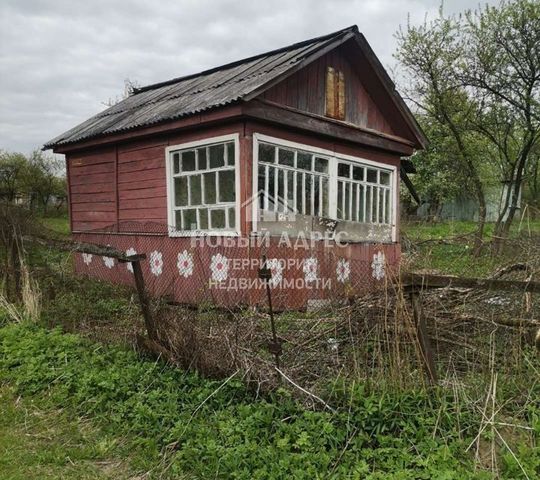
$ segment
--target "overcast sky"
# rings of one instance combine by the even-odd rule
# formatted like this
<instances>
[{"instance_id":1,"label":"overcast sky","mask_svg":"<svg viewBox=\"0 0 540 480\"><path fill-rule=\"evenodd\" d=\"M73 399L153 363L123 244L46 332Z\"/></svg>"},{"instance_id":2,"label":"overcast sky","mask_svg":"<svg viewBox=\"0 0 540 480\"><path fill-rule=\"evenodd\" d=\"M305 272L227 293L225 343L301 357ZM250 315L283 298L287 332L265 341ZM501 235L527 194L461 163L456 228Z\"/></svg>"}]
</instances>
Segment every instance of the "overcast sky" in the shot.
<instances>
[{"instance_id":1,"label":"overcast sky","mask_svg":"<svg viewBox=\"0 0 540 480\"><path fill-rule=\"evenodd\" d=\"M195 72L357 24L385 66L392 67L395 45L394 32L409 19L415 23L421 22L426 14L430 17L436 15L440 0L299 0L293 1L223 0L0 0L0 149L26 153L105 108L102 103L121 94L126 77L143 85ZM445 12L457 12L472 5L469 0L446 0Z\"/></svg>"}]
</instances>

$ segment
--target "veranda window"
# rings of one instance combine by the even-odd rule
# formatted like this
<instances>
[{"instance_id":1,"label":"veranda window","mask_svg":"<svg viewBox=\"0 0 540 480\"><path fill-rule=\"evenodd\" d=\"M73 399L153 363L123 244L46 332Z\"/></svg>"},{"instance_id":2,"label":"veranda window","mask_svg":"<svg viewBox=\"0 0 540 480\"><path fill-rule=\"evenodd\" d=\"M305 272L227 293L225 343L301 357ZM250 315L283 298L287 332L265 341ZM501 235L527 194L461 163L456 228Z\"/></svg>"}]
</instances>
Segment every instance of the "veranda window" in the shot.
<instances>
[{"instance_id":1,"label":"veranda window","mask_svg":"<svg viewBox=\"0 0 540 480\"><path fill-rule=\"evenodd\" d=\"M259 193L258 202L258 229L278 233L285 230L294 231L327 231L329 223L324 220L337 220L336 231L345 232L351 240L359 240L388 241L392 240L394 188L393 170L367 161L344 159L340 157L295 147L289 142L282 143L259 140L256 145L258 155L257 188Z\"/></svg>"},{"instance_id":2,"label":"veranda window","mask_svg":"<svg viewBox=\"0 0 540 480\"><path fill-rule=\"evenodd\" d=\"M236 176L235 141L227 141L176 150L169 151L169 170L170 174L169 185L169 207L172 211L168 218L174 231L220 232L236 231Z\"/></svg>"}]
</instances>

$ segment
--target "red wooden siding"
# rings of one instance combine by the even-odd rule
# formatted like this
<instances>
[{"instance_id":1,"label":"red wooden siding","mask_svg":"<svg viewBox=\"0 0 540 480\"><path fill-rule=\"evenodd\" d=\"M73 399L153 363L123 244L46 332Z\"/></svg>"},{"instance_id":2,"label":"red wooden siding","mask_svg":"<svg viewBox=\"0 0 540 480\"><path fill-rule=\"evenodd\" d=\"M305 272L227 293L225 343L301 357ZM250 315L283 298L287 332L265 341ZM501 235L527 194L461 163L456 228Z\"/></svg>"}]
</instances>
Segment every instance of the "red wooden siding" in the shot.
<instances>
[{"instance_id":1,"label":"red wooden siding","mask_svg":"<svg viewBox=\"0 0 540 480\"><path fill-rule=\"evenodd\" d=\"M363 127L390 134L396 134L389 119L385 117L378 105L370 95L365 86L360 73L365 65L353 65L343 49L337 49L323 56L319 59L262 94L261 98L301 110L324 116L326 111L326 100L325 102L327 68L331 67L342 72L345 78L345 121ZM355 59L355 63L360 63L361 59Z\"/></svg>"},{"instance_id":2,"label":"red wooden siding","mask_svg":"<svg viewBox=\"0 0 540 480\"><path fill-rule=\"evenodd\" d=\"M115 173L115 160L116 156L114 146L106 149L100 149L89 152L70 155L67 160L69 164L70 208L71 221L73 230L88 230L96 228L102 228L115 223L116 219Z\"/></svg>"}]
</instances>

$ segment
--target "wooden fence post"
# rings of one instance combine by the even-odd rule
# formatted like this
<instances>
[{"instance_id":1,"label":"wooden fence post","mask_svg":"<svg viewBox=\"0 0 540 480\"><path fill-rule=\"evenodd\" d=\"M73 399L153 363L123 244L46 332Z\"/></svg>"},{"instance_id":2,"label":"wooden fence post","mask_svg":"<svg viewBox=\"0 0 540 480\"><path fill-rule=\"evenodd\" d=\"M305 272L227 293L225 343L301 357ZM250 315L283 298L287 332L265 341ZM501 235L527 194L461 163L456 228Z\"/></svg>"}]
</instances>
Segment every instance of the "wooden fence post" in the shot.
<instances>
[{"instance_id":1,"label":"wooden fence post","mask_svg":"<svg viewBox=\"0 0 540 480\"><path fill-rule=\"evenodd\" d=\"M146 258L146 256L139 254L127 258L132 264L135 282L136 287L140 302L144 320L148 335L151 340L157 340L157 331L155 323L150 310L150 306L148 297L146 293L144 279L140 262L140 260Z\"/></svg>"},{"instance_id":2,"label":"wooden fence post","mask_svg":"<svg viewBox=\"0 0 540 480\"><path fill-rule=\"evenodd\" d=\"M422 357L427 375L430 384L436 384L438 380L431 343L428 334L423 310L420 299L420 292L416 289L412 289L410 293L413 315L418 340Z\"/></svg>"}]
</instances>

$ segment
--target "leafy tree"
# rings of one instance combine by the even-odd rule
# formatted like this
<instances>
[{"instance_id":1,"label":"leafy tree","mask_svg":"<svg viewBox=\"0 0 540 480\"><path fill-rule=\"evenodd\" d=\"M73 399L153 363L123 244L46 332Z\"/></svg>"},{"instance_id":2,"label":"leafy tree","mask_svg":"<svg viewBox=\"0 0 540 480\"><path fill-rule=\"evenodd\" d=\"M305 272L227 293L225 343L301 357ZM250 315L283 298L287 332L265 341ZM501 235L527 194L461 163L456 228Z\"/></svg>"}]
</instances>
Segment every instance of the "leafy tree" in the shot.
<instances>
[{"instance_id":1,"label":"leafy tree","mask_svg":"<svg viewBox=\"0 0 540 480\"><path fill-rule=\"evenodd\" d=\"M62 169L62 162L57 157L44 155L43 152L36 150L31 155L28 161L28 174L26 180L26 190L30 197L30 203L32 207L37 202L46 214L50 200L53 196L66 197L65 183L59 175Z\"/></svg>"},{"instance_id":2,"label":"leafy tree","mask_svg":"<svg viewBox=\"0 0 540 480\"><path fill-rule=\"evenodd\" d=\"M24 181L26 175L28 162L24 155L17 153L11 153L3 151L0 151L0 197L11 203L16 199L17 195L22 193Z\"/></svg>"},{"instance_id":3,"label":"leafy tree","mask_svg":"<svg viewBox=\"0 0 540 480\"><path fill-rule=\"evenodd\" d=\"M495 229L495 238L503 238L507 236L518 206L518 200L533 152L540 139L540 2L532 0L517 0L513 2L502 2L499 7L484 7L457 17L445 17L441 10L438 18L418 26L410 26L398 32L398 50L396 56L405 70L409 85L408 96L418 109L451 133L453 145L447 145L448 161L457 161L468 177L468 183L478 202L479 218L476 239L477 252L481 244L486 214L485 196L486 172L497 172L500 181L507 181L510 185Z\"/></svg>"}]
</instances>

